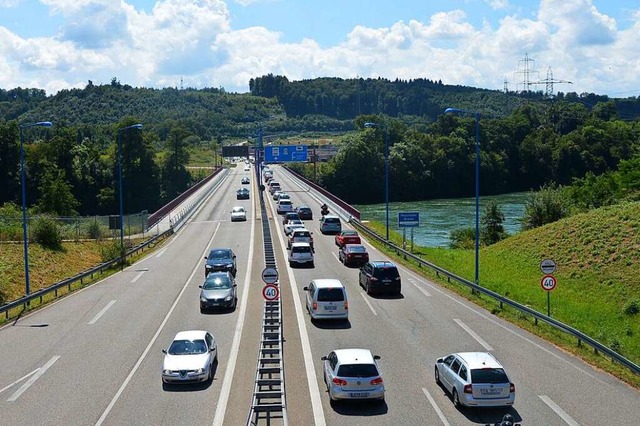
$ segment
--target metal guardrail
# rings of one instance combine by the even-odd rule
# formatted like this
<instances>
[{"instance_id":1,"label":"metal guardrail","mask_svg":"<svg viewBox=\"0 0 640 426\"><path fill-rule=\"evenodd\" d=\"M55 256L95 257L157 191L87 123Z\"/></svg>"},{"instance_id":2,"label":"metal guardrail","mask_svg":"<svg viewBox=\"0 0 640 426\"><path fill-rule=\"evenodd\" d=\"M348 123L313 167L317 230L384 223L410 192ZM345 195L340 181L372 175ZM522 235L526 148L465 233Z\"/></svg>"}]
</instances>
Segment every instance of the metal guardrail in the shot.
<instances>
[{"instance_id":1,"label":"metal guardrail","mask_svg":"<svg viewBox=\"0 0 640 426\"><path fill-rule=\"evenodd\" d=\"M590 346L597 352L601 352L612 358L616 362L623 365L636 374L640 375L640 367L625 357L580 331L557 320L541 313L527 306L521 304L463 278L436 265L422 259L416 256L400 247L393 244L365 226L358 217L350 214L349 210L343 208L339 208L333 212L341 216L344 220L353 224L370 237L395 250L398 254L402 254L405 258L410 258L422 266L428 267L435 271L437 275L443 274L449 282L453 280L457 282L494 299L499 301L501 309L505 304L524 313L533 316L536 324L540 320L562 331L575 337L580 345L584 342ZM299 180L312 187L312 183L302 176L286 168L291 173Z\"/></svg>"},{"instance_id":2,"label":"metal guardrail","mask_svg":"<svg viewBox=\"0 0 640 426\"><path fill-rule=\"evenodd\" d=\"M396 246L368 228L359 220L352 217L349 221L370 237L391 248L399 254L403 255L405 259L409 258L418 263L419 265L428 267L435 271L438 276L441 274L447 277L448 282L453 280L460 284L465 285L476 291L492 298L500 302L501 309L504 304L534 317L537 325L538 320L542 321L562 331L575 337L580 345L584 342L590 346L597 352L601 352L607 355L617 362L626 367L633 372L640 375L640 367L620 354L611 349L585 334L561 322L539 312L529 307L516 302L457 275L420 258L398 246Z\"/></svg>"},{"instance_id":3,"label":"metal guardrail","mask_svg":"<svg viewBox=\"0 0 640 426\"><path fill-rule=\"evenodd\" d=\"M12 309L22 306L24 311L26 311L31 301L38 300L41 305L45 296L54 293L54 298L58 298L59 289L66 287L70 293L72 284L80 281L81 285L86 278L93 279L94 275L103 273L124 261L129 257L143 251L148 247L167 237L173 233L173 229L169 229L130 249L125 252L124 256L116 258L89 269L74 276L63 280L50 286L37 291L27 296L24 296L16 300L0 306L0 315L4 313L5 320L9 319L9 314Z\"/></svg>"},{"instance_id":4,"label":"metal guardrail","mask_svg":"<svg viewBox=\"0 0 640 426\"><path fill-rule=\"evenodd\" d=\"M270 426L276 418L286 426L288 422L286 405L283 340L283 328L281 304L281 298L274 301L265 301L264 305L261 338L259 348L252 401L247 420L247 426L254 426L263 423ZM262 190L259 195L266 267L274 268L277 266L269 224L269 221Z\"/></svg>"}]
</instances>

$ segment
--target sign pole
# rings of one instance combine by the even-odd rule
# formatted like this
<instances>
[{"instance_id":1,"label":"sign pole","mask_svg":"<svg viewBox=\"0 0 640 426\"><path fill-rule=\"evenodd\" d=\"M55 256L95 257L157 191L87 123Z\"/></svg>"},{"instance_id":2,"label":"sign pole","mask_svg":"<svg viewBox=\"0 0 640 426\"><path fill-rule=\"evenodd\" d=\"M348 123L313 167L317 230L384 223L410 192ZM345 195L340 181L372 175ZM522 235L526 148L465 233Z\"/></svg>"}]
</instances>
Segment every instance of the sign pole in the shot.
<instances>
[{"instance_id":1,"label":"sign pole","mask_svg":"<svg viewBox=\"0 0 640 426\"><path fill-rule=\"evenodd\" d=\"M550 291L547 291L547 316L550 317Z\"/></svg>"}]
</instances>

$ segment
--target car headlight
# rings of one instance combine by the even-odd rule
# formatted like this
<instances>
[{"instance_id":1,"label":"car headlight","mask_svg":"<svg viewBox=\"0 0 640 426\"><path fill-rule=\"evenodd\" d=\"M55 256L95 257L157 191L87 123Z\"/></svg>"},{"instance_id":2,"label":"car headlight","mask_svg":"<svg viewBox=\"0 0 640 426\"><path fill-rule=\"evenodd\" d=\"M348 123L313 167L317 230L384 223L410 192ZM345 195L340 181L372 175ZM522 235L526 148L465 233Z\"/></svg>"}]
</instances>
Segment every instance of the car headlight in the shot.
<instances>
[{"instance_id":1,"label":"car headlight","mask_svg":"<svg viewBox=\"0 0 640 426\"><path fill-rule=\"evenodd\" d=\"M202 302L207 302L208 300L206 297L202 296L200 298L201 303Z\"/></svg>"},{"instance_id":2,"label":"car headlight","mask_svg":"<svg viewBox=\"0 0 640 426\"><path fill-rule=\"evenodd\" d=\"M164 374L168 375L172 373L173 372L169 369L164 369L163 371L163 375Z\"/></svg>"},{"instance_id":3,"label":"car headlight","mask_svg":"<svg viewBox=\"0 0 640 426\"><path fill-rule=\"evenodd\" d=\"M231 294L229 295L225 298L225 301L230 301L232 300L232 296Z\"/></svg>"},{"instance_id":4,"label":"car headlight","mask_svg":"<svg viewBox=\"0 0 640 426\"><path fill-rule=\"evenodd\" d=\"M202 374L204 371L204 369L202 368L200 368L196 370L197 375L198 374Z\"/></svg>"},{"instance_id":5,"label":"car headlight","mask_svg":"<svg viewBox=\"0 0 640 426\"><path fill-rule=\"evenodd\" d=\"M227 268L231 268L234 266L232 265L234 264L230 263L226 265Z\"/></svg>"}]
</instances>

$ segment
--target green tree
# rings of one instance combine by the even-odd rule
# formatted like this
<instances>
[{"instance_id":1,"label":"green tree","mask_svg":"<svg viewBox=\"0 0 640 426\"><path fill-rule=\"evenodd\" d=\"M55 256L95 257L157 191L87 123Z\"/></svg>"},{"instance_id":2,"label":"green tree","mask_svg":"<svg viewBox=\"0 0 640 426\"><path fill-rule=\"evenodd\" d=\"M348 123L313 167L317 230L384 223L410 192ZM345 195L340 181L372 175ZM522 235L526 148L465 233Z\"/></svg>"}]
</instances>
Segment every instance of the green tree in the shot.
<instances>
[{"instance_id":1,"label":"green tree","mask_svg":"<svg viewBox=\"0 0 640 426\"><path fill-rule=\"evenodd\" d=\"M190 135L183 126L175 126L169 132L166 146L169 152L161 170L163 194L163 199L166 201L171 200L188 188L191 181L191 176L185 167L189 160L189 155L184 140Z\"/></svg>"},{"instance_id":2,"label":"green tree","mask_svg":"<svg viewBox=\"0 0 640 426\"><path fill-rule=\"evenodd\" d=\"M54 214L60 216L76 216L79 203L72 193L70 185L65 178L65 172L56 165L49 165L41 179L39 189L41 196L38 202L37 210L42 213Z\"/></svg>"},{"instance_id":3,"label":"green tree","mask_svg":"<svg viewBox=\"0 0 640 426\"><path fill-rule=\"evenodd\" d=\"M0 204L10 201L18 201L20 190L20 171L19 166L20 162L19 155L20 151L19 146L19 133L17 125L13 122L0 124Z\"/></svg>"},{"instance_id":4,"label":"green tree","mask_svg":"<svg viewBox=\"0 0 640 426\"><path fill-rule=\"evenodd\" d=\"M504 214L495 200L491 200L487 205L481 221L482 225L481 234L481 240L484 245L491 245L507 237L507 235L504 229L503 223L505 219Z\"/></svg>"},{"instance_id":5,"label":"green tree","mask_svg":"<svg viewBox=\"0 0 640 426\"><path fill-rule=\"evenodd\" d=\"M568 215L568 207L561 191L555 185L546 185L541 188L540 191L532 193L530 198L527 202L523 219L523 229L526 230L535 228L550 223L554 222Z\"/></svg>"}]
</instances>

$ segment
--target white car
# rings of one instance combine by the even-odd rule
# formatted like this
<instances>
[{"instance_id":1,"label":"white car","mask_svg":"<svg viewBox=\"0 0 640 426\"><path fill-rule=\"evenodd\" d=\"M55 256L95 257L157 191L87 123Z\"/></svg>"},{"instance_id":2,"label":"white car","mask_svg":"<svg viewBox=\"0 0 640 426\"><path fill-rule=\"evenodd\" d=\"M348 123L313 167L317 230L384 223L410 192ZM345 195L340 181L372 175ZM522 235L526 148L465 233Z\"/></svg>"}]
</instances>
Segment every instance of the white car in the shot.
<instances>
[{"instance_id":1,"label":"white car","mask_svg":"<svg viewBox=\"0 0 640 426\"><path fill-rule=\"evenodd\" d=\"M314 251L314 246L312 232L307 229L303 227L304 228L297 228L292 230L289 234L287 244L287 248L290 249L292 244L298 242L305 242L309 244Z\"/></svg>"},{"instance_id":2,"label":"white car","mask_svg":"<svg viewBox=\"0 0 640 426\"><path fill-rule=\"evenodd\" d=\"M452 396L454 406L483 407L512 406L515 400L515 386L510 380L503 367L491 353L483 352L465 352L451 354L445 357L438 358L435 365L435 381L443 386Z\"/></svg>"},{"instance_id":3,"label":"white car","mask_svg":"<svg viewBox=\"0 0 640 426\"><path fill-rule=\"evenodd\" d=\"M306 307L312 320L327 319L348 320L348 301L346 289L339 279L333 279L326 278L322 279L315 279L311 281L309 285L302 288L306 293Z\"/></svg>"},{"instance_id":4,"label":"white car","mask_svg":"<svg viewBox=\"0 0 640 426\"><path fill-rule=\"evenodd\" d=\"M231 220L232 222L237 221L245 221L247 220L245 207L237 206L235 208L234 206L231 212Z\"/></svg>"},{"instance_id":5,"label":"white car","mask_svg":"<svg viewBox=\"0 0 640 426\"><path fill-rule=\"evenodd\" d=\"M312 268L314 265L314 258L313 251L309 243L298 242L300 243L292 243L288 258L289 264L292 268L295 265L310 265Z\"/></svg>"},{"instance_id":6,"label":"white car","mask_svg":"<svg viewBox=\"0 0 640 426\"><path fill-rule=\"evenodd\" d=\"M303 221L299 219L291 219L284 225L284 229L285 235L290 235L293 230L306 228L305 227L305 225Z\"/></svg>"},{"instance_id":7,"label":"white car","mask_svg":"<svg viewBox=\"0 0 640 426\"><path fill-rule=\"evenodd\" d=\"M380 357L372 355L371 351L367 349L340 349L333 351L328 355L321 358L324 362L323 371L324 379L331 401L347 399L375 399L384 401L385 395L384 382L377 363Z\"/></svg>"},{"instance_id":8,"label":"white car","mask_svg":"<svg viewBox=\"0 0 640 426\"><path fill-rule=\"evenodd\" d=\"M162 349L165 354L162 370L162 381L165 383L177 383L200 382L208 381L213 379L213 365L217 360L217 344L215 339L209 332L200 330L192 330L177 333L168 349Z\"/></svg>"},{"instance_id":9,"label":"white car","mask_svg":"<svg viewBox=\"0 0 640 426\"><path fill-rule=\"evenodd\" d=\"M292 203L290 199L281 199L281 200L277 202L277 213L280 214L284 214L288 212L293 212L294 208Z\"/></svg>"},{"instance_id":10,"label":"white car","mask_svg":"<svg viewBox=\"0 0 640 426\"><path fill-rule=\"evenodd\" d=\"M291 198L289 194L285 192L279 192L277 196L277 200L275 201L279 202L281 200L291 200Z\"/></svg>"}]
</instances>

